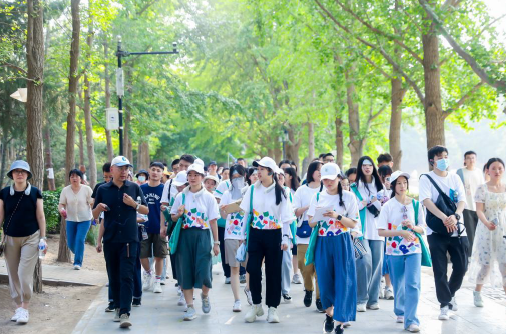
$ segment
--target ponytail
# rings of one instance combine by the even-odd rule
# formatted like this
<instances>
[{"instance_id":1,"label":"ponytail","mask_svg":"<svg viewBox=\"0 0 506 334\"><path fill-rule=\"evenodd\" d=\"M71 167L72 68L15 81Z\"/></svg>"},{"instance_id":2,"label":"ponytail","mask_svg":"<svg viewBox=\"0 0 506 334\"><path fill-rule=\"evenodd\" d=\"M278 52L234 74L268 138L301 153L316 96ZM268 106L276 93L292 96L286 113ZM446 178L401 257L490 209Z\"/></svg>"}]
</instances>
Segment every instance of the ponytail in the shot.
<instances>
[{"instance_id":1,"label":"ponytail","mask_svg":"<svg viewBox=\"0 0 506 334\"><path fill-rule=\"evenodd\" d=\"M275 173L273 173L273 180L275 184L275 191L276 201L276 205L278 205L280 204L282 200L282 196L284 196L286 200L286 195L285 191L283 187L279 185L278 180L277 174Z\"/></svg>"},{"instance_id":2,"label":"ponytail","mask_svg":"<svg viewBox=\"0 0 506 334\"><path fill-rule=\"evenodd\" d=\"M342 182L338 182L338 187L339 201L339 205L345 208L346 208L343 200L343 189L341 183Z\"/></svg>"}]
</instances>

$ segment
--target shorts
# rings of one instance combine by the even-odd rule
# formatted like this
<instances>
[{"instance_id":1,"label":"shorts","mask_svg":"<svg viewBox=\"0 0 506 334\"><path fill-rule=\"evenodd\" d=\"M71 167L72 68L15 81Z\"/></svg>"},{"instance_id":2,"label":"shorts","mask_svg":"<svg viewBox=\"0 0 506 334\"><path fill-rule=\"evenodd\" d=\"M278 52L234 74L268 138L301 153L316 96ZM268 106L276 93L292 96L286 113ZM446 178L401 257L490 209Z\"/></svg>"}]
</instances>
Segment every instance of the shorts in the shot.
<instances>
[{"instance_id":1,"label":"shorts","mask_svg":"<svg viewBox=\"0 0 506 334\"><path fill-rule=\"evenodd\" d=\"M232 239L226 239L225 242L225 263L232 267L238 268L241 264L240 263L236 258L237 252L240 246L240 240Z\"/></svg>"},{"instance_id":2,"label":"shorts","mask_svg":"<svg viewBox=\"0 0 506 334\"><path fill-rule=\"evenodd\" d=\"M168 254L167 241L158 234L148 233L148 237L146 240L142 240L140 243L141 248L140 253L140 258L148 258L152 257L161 258L165 258Z\"/></svg>"}]
</instances>

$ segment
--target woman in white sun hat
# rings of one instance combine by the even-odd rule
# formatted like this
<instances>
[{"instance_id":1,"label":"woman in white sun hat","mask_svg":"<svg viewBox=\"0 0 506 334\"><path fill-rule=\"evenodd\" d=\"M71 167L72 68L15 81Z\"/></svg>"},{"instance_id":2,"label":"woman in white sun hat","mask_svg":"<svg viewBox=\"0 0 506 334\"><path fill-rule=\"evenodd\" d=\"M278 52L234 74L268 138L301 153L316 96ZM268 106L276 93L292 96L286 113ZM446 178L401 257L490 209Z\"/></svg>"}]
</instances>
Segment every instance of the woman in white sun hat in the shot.
<instances>
[{"instance_id":1,"label":"woman in white sun hat","mask_svg":"<svg viewBox=\"0 0 506 334\"><path fill-rule=\"evenodd\" d=\"M259 161L252 164L258 168L259 180L247 190L240 206L245 212L242 235L245 239L248 232L248 256L247 271L250 276L250 288L254 306L246 313L245 322L254 322L258 316L262 316L264 312L262 305L262 264L265 258L266 298L266 303L268 307L267 321L271 323L279 323L279 318L277 311L281 298L281 277L283 250L287 250L291 236L290 225L294 220L295 216L283 187L279 185L276 173L278 168L274 160L269 157L264 157Z\"/></svg>"},{"instance_id":2,"label":"woman in white sun hat","mask_svg":"<svg viewBox=\"0 0 506 334\"><path fill-rule=\"evenodd\" d=\"M353 193L343 190L339 177L341 172L339 166L334 163L327 163L321 167L321 178L325 188L313 196L307 214L310 226L316 229L317 236L316 241L313 245L314 249L308 249L307 253L314 254L314 260L323 308L326 314L323 331L327 333L334 332L340 334L344 332L344 324L356 320L357 288L354 248L350 233L357 225L359 221L359 214L357 200ZM321 208L331 208L324 213L316 212Z\"/></svg>"},{"instance_id":3,"label":"woman in white sun hat","mask_svg":"<svg viewBox=\"0 0 506 334\"><path fill-rule=\"evenodd\" d=\"M379 235L386 238L386 254L395 296L394 303L394 311L397 317L397 323L403 323L405 329L411 332L419 332L419 321L416 315L420 292L422 248L421 240L414 233L425 234L425 219L423 209L416 200L407 197L409 186L408 181L410 174L400 171L395 171L390 178L392 192L392 199L386 202L381 211L378 222L378 231Z\"/></svg>"}]
</instances>

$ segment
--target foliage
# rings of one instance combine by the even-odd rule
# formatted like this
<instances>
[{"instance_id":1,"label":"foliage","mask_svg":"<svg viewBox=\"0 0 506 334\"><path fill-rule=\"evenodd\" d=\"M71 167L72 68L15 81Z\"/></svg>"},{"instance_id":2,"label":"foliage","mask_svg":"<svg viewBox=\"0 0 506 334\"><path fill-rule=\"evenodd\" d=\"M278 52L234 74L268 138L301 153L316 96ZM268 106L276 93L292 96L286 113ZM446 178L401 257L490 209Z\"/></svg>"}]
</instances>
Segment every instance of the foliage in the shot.
<instances>
[{"instance_id":1,"label":"foliage","mask_svg":"<svg viewBox=\"0 0 506 334\"><path fill-rule=\"evenodd\" d=\"M43 191L43 199L44 213L46 221L46 232L52 234L56 234L60 232L60 225L61 217L58 210L58 206L60 195L62 189L58 189L54 191Z\"/></svg>"}]
</instances>

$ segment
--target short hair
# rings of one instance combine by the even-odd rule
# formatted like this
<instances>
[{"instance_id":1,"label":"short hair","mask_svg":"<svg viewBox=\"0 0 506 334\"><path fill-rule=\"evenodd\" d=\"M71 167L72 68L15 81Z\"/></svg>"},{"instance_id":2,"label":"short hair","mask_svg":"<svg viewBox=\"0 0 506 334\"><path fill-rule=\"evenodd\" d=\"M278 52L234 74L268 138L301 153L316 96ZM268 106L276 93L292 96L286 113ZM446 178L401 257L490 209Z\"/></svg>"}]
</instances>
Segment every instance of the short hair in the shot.
<instances>
[{"instance_id":1,"label":"short hair","mask_svg":"<svg viewBox=\"0 0 506 334\"><path fill-rule=\"evenodd\" d=\"M319 161L314 161L309 164L307 172L307 176L306 179L308 184L314 181L315 181L313 177L314 172L318 170L318 167L322 165L323 164Z\"/></svg>"},{"instance_id":2,"label":"short hair","mask_svg":"<svg viewBox=\"0 0 506 334\"><path fill-rule=\"evenodd\" d=\"M282 160L281 160L278 165L278 167L280 167L284 164L289 164L290 166L292 165L290 160L286 159Z\"/></svg>"},{"instance_id":3,"label":"short hair","mask_svg":"<svg viewBox=\"0 0 506 334\"><path fill-rule=\"evenodd\" d=\"M323 153L319 155L318 159L323 159L323 158L325 155L325 153Z\"/></svg>"},{"instance_id":4,"label":"short hair","mask_svg":"<svg viewBox=\"0 0 506 334\"><path fill-rule=\"evenodd\" d=\"M377 161L378 164L385 163L385 162L388 163L393 161L393 158L391 154L389 153L383 153L378 156Z\"/></svg>"},{"instance_id":5,"label":"short hair","mask_svg":"<svg viewBox=\"0 0 506 334\"><path fill-rule=\"evenodd\" d=\"M243 157L239 158L238 157L237 162L241 161L245 161L245 158L241 158Z\"/></svg>"},{"instance_id":6,"label":"short hair","mask_svg":"<svg viewBox=\"0 0 506 334\"><path fill-rule=\"evenodd\" d=\"M351 168L350 168L346 171L345 175L347 176L345 177L348 177L353 174L357 174L357 168L353 167Z\"/></svg>"},{"instance_id":7,"label":"short hair","mask_svg":"<svg viewBox=\"0 0 506 334\"><path fill-rule=\"evenodd\" d=\"M323 155L323 159L324 159L329 156L335 157L334 156L333 154L329 152L330 153L327 153Z\"/></svg>"},{"instance_id":8,"label":"short hair","mask_svg":"<svg viewBox=\"0 0 506 334\"><path fill-rule=\"evenodd\" d=\"M393 172L390 166L386 165L384 165L378 168L378 174L382 177L386 177L387 175L391 175Z\"/></svg>"},{"instance_id":9,"label":"short hair","mask_svg":"<svg viewBox=\"0 0 506 334\"><path fill-rule=\"evenodd\" d=\"M110 171L111 163L109 162L107 162L103 164L102 169L103 173L110 173Z\"/></svg>"},{"instance_id":10,"label":"short hair","mask_svg":"<svg viewBox=\"0 0 506 334\"><path fill-rule=\"evenodd\" d=\"M72 169L71 171L70 169L69 176L69 180L72 175L76 175L80 177L82 180L83 178L83 173L78 169Z\"/></svg>"},{"instance_id":11,"label":"short hair","mask_svg":"<svg viewBox=\"0 0 506 334\"><path fill-rule=\"evenodd\" d=\"M179 164L180 160L181 159L177 159L177 158L173 160L171 164L171 168L172 167L176 165Z\"/></svg>"},{"instance_id":12,"label":"short hair","mask_svg":"<svg viewBox=\"0 0 506 334\"><path fill-rule=\"evenodd\" d=\"M181 156L179 160L183 160L190 163L191 164L193 164L195 160L195 159L192 155L186 154L185 154Z\"/></svg>"},{"instance_id":13,"label":"short hair","mask_svg":"<svg viewBox=\"0 0 506 334\"><path fill-rule=\"evenodd\" d=\"M434 159L434 157L444 153L444 152L449 153L446 147L439 145L437 145L429 149L428 154L428 158L429 162Z\"/></svg>"},{"instance_id":14,"label":"short hair","mask_svg":"<svg viewBox=\"0 0 506 334\"><path fill-rule=\"evenodd\" d=\"M464 160L468 155L473 155L477 156L476 152L475 152L471 150L472 151L469 151L465 152L464 156Z\"/></svg>"}]
</instances>

